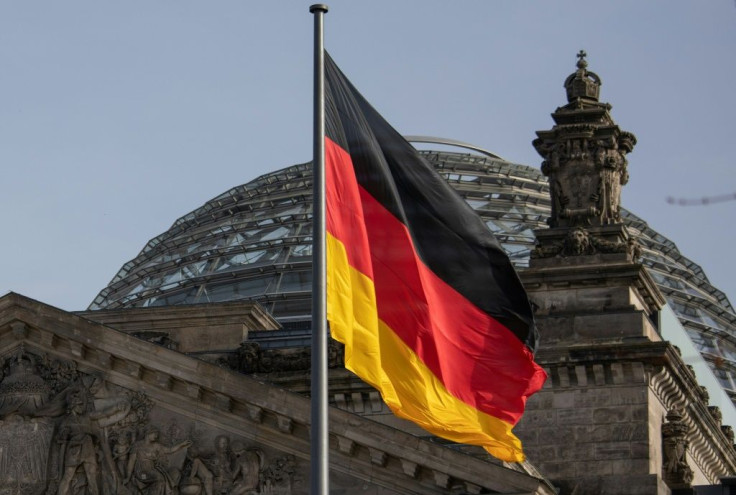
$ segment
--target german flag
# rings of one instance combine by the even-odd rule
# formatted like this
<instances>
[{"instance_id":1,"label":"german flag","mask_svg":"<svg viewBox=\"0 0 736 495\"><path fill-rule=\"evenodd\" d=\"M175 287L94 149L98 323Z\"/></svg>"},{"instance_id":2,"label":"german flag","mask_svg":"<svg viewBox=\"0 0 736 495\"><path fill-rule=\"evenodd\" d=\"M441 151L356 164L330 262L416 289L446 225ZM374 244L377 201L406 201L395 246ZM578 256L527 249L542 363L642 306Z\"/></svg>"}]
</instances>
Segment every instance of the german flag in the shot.
<instances>
[{"instance_id":1,"label":"german flag","mask_svg":"<svg viewBox=\"0 0 736 495\"><path fill-rule=\"evenodd\" d=\"M325 66L327 265L327 315L332 336L345 344L345 366L378 390L395 415L411 420L432 434L460 443L480 445L499 459L518 462L524 459L520 441L511 431L522 415L527 397L541 388L547 375L533 360L536 335L531 307L520 281L503 249L476 213L394 129L369 105L326 53Z\"/></svg>"}]
</instances>

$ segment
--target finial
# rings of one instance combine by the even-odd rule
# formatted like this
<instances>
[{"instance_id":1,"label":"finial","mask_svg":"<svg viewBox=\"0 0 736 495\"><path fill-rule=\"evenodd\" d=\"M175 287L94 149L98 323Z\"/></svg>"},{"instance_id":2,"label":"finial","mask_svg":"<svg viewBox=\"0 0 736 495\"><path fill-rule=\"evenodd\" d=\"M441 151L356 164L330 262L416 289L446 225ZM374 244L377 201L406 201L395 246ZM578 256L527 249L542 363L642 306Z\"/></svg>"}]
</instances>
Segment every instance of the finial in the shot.
<instances>
[{"instance_id":1,"label":"finial","mask_svg":"<svg viewBox=\"0 0 736 495\"><path fill-rule=\"evenodd\" d=\"M587 57L587 53L583 50L581 49L576 56L579 59L576 64L577 68L582 69L586 68L588 64L586 60L585 61L585 57Z\"/></svg>"},{"instance_id":2,"label":"finial","mask_svg":"<svg viewBox=\"0 0 736 495\"><path fill-rule=\"evenodd\" d=\"M577 70L567 78L564 84L567 92L568 102L573 103L580 104L579 98L583 98L590 101L598 101L601 80L596 74L587 70L588 63L586 59L587 55L586 51L581 49L576 56L578 58L577 65Z\"/></svg>"}]
</instances>

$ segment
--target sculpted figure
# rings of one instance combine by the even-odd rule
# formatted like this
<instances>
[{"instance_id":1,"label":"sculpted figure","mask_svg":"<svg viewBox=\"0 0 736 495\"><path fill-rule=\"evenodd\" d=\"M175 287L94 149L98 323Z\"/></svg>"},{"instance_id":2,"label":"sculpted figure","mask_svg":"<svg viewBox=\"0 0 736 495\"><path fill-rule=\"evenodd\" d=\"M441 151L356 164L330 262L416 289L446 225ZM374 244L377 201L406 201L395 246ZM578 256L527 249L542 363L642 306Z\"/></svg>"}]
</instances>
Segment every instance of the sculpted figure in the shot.
<instances>
[{"instance_id":1,"label":"sculpted figure","mask_svg":"<svg viewBox=\"0 0 736 495\"><path fill-rule=\"evenodd\" d=\"M124 481L128 474L127 470L128 458L132 448L131 441L131 436L129 432L125 431L120 433L115 442L112 453L114 462L120 475Z\"/></svg>"},{"instance_id":2,"label":"sculpted figure","mask_svg":"<svg viewBox=\"0 0 736 495\"><path fill-rule=\"evenodd\" d=\"M169 469L167 456L191 445L191 441L186 441L174 446L168 447L159 442L159 430L154 427L149 427L144 439L136 442L131 451L127 467L128 477L125 481L126 486L131 484L145 495L168 495L173 493L178 483L180 475L177 469Z\"/></svg>"},{"instance_id":3,"label":"sculpted figure","mask_svg":"<svg viewBox=\"0 0 736 495\"><path fill-rule=\"evenodd\" d=\"M259 495L260 479L260 474L264 466L264 457L262 451L255 449L247 449L242 442L238 441L233 442L231 447L230 439L224 435L218 435L214 441L214 451L204 456L199 453L196 448L191 448L188 453L188 457L191 461L188 477L182 485L199 487L205 495Z\"/></svg>"},{"instance_id":4,"label":"sculpted figure","mask_svg":"<svg viewBox=\"0 0 736 495\"><path fill-rule=\"evenodd\" d=\"M591 246L589 237L587 231L581 228L577 228L569 231L565 240L565 244L564 255L576 255L591 254Z\"/></svg>"},{"instance_id":5,"label":"sculpted figure","mask_svg":"<svg viewBox=\"0 0 736 495\"><path fill-rule=\"evenodd\" d=\"M276 459L263 473L264 481L261 487L261 495L291 495L292 491L292 486L293 476L295 472L296 464L294 457L290 454Z\"/></svg>"},{"instance_id":6,"label":"sculpted figure","mask_svg":"<svg viewBox=\"0 0 736 495\"><path fill-rule=\"evenodd\" d=\"M232 445L232 450L235 457L235 466L233 474L233 486L230 495L259 495L260 473L263 470L265 461L263 453L257 449L246 449L242 442L236 440Z\"/></svg>"},{"instance_id":7,"label":"sculpted figure","mask_svg":"<svg viewBox=\"0 0 736 495\"><path fill-rule=\"evenodd\" d=\"M201 493L200 486L205 495L213 495L214 491L214 476L205 464L199 451L196 447L192 446L187 450L187 462L192 462L188 467L188 477L179 488L190 487L194 486L192 493Z\"/></svg>"},{"instance_id":8,"label":"sculpted figure","mask_svg":"<svg viewBox=\"0 0 736 495\"><path fill-rule=\"evenodd\" d=\"M228 493L232 485L233 477L233 456L230 447L230 442L228 437L224 435L220 435L215 438L215 452L211 461L211 465L214 477L214 487L217 494Z\"/></svg>"},{"instance_id":9,"label":"sculpted figure","mask_svg":"<svg viewBox=\"0 0 736 495\"><path fill-rule=\"evenodd\" d=\"M90 414L86 413L87 406L84 396L80 391L71 395L69 402L69 412L62 422L59 430L58 441L62 444L61 457L63 464L63 474L57 490L59 495L69 495L71 491L71 484L79 469L83 471L87 485L87 493L94 495L99 495L98 473L99 469L96 456L95 440L99 432Z\"/></svg>"}]
</instances>

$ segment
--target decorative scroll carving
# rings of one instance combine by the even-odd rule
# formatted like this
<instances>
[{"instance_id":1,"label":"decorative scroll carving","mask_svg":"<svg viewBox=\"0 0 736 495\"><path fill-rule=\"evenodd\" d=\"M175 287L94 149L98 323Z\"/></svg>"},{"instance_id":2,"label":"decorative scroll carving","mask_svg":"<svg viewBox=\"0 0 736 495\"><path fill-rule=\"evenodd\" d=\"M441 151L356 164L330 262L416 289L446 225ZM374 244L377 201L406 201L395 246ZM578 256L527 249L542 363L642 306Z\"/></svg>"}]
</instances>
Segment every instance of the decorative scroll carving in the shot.
<instances>
[{"instance_id":1,"label":"decorative scroll carving","mask_svg":"<svg viewBox=\"0 0 736 495\"><path fill-rule=\"evenodd\" d=\"M262 487L261 495L290 495L292 492L292 488L295 482L300 480L295 478L296 468L296 462L293 455L284 455L274 460L274 462L265 469L262 476Z\"/></svg>"},{"instance_id":2,"label":"decorative scroll carving","mask_svg":"<svg viewBox=\"0 0 736 495\"><path fill-rule=\"evenodd\" d=\"M733 428L729 425L722 425L721 428L722 431L731 444L735 443L734 442L735 437Z\"/></svg>"},{"instance_id":3,"label":"decorative scroll carving","mask_svg":"<svg viewBox=\"0 0 736 495\"><path fill-rule=\"evenodd\" d=\"M708 410L711 416L718 425L720 427L722 423L722 418L723 420L721 409L717 406L708 406Z\"/></svg>"},{"instance_id":4,"label":"decorative scroll carving","mask_svg":"<svg viewBox=\"0 0 736 495\"><path fill-rule=\"evenodd\" d=\"M633 259L638 259L641 255L641 249L638 243L634 240L630 239L626 242L615 242L598 238L592 235L585 229L581 227L570 229L562 242L553 242L546 245L537 245L531 254L531 258L544 258L556 256L563 257L611 253L626 253Z\"/></svg>"},{"instance_id":5,"label":"decorative scroll carving","mask_svg":"<svg viewBox=\"0 0 736 495\"><path fill-rule=\"evenodd\" d=\"M708 404L710 400L710 396L707 388L706 387L701 385L698 390L699 390L699 394L702 400L705 404Z\"/></svg>"},{"instance_id":6,"label":"decorative scroll carving","mask_svg":"<svg viewBox=\"0 0 736 495\"><path fill-rule=\"evenodd\" d=\"M268 373L278 371L308 371L311 367L311 351L310 347L283 349L262 349L257 342L246 341L242 343L235 353L228 357L220 359L219 364L236 370L246 374L259 373ZM328 364L330 368L336 368L344 366L344 345L331 339L328 344Z\"/></svg>"},{"instance_id":7,"label":"decorative scroll carving","mask_svg":"<svg viewBox=\"0 0 736 495\"><path fill-rule=\"evenodd\" d=\"M666 416L667 422L662 425L663 449L663 477L668 486L672 489L689 488L693 479L693 470L688 466L686 455L689 443L687 438L689 428L683 420L683 413L677 409L673 409Z\"/></svg>"}]
</instances>

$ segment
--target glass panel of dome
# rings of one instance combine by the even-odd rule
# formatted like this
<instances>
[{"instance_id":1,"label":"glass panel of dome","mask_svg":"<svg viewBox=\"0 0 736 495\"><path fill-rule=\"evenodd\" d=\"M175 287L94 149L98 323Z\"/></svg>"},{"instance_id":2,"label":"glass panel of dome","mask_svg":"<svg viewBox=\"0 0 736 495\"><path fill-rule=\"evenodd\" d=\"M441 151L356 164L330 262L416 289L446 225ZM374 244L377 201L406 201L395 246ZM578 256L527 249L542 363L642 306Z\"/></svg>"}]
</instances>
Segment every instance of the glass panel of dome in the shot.
<instances>
[{"instance_id":1,"label":"glass panel of dome","mask_svg":"<svg viewBox=\"0 0 736 495\"><path fill-rule=\"evenodd\" d=\"M732 343L728 342L722 341L720 346L722 354L727 358L732 361L736 361L736 349Z\"/></svg>"},{"instance_id":2,"label":"glass panel of dome","mask_svg":"<svg viewBox=\"0 0 736 495\"><path fill-rule=\"evenodd\" d=\"M176 269L175 271L165 274L162 279L162 285L166 285L173 284L182 280L184 277L181 269Z\"/></svg>"},{"instance_id":3,"label":"glass panel of dome","mask_svg":"<svg viewBox=\"0 0 736 495\"><path fill-rule=\"evenodd\" d=\"M487 205L489 203L488 202L484 200L480 200L470 199L466 198L465 201L474 209L479 209Z\"/></svg>"},{"instance_id":4,"label":"glass panel of dome","mask_svg":"<svg viewBox=\"0 0 736 495\"><path fill-rule=\"evenodd\" d=\"M271 230L264 233L260 239L260 241L267 241L276 239L280 239L290 233L290 229L281 225L280 227Z\"/></svg>"},{"instance_id":5,"label":"glass panel of dome","mask_svg":"<svg viewBox=\"0 0 736 495\"><path fill-rule=\"evenodd\" d=\"M279 289L282 292L297 292L308 291L311 289L312 279L312 272L310 271L287 272L282 275L281 283Z\"/></svg>"},{"instance_id":6,"label":"glass panel of dome","mask_svg":"<svg viewBox=\"0 0 736 495\"><path fill-rule=\"evenodd\" d=\"M193 263L186 265L182 268L186 273L184 278L194 278L200 276L206 272L207 267L210 262L206 260Z\"/></svg>"},{"instance_id":7,"label":"glass panel of dome","mask_svg":"<svg viewBox=\"0 0 736 495\"><path fill-rule=\"evenodd\" d=\"M701 339L700 343L702 347L701 348L702 351L707 352L714 354L720 354L717 347L715 340L713 337L701 334Z\"/></svg>"},{"instance_id":8,"label":"glass panel of dome","mask_svg":"<svg viewBox=\"0 0 736 495\"><path fill-rule=\"evenodd\" d=\"M128 295L131 295L136 294L144 290L150 288L148 287L147 287L142 283L136 286L128 292Z\"/></svg>"},{"instance_id":9,"label":"glass panel of dome","mask_svg":"<svg viewBox=\"0 0 736 495\"><path fill-rule=\"evenodd\" d=\"M292 215L296 215L304 213L304 208L301 206L294 206L296 207L289 208L285 210L277 212L279 216L284 217ZM291 199L289 199L288 202L291 203Z\"/></svg>"},{"instance_id":10,"label":"glass panel of dome","mask_svg":"<svg viewBox=\"0 0 736 495\"><path fill-rule=\"evenodd\" d=\"M299 316L311 314L311 298L306 297L297 299L293 298L287 300L274 302L272 312L276 317Z\"/></svg>"},{"instance_id":11,"label":"glass panel of dome","mask_svg":"<svg viewBox=\"0 0 736 495\"><path fill-rule=\"evenodd\" d=\"M506 243L502 243L502 246L509 256L511 256L520 252L524 252L528 250L529 249L525 246L511 243L504 242Z\"/></svg>"},{"instance_id":12,"label":"glass panel of dome","mask_svg":"<svg viewBox=\"0 0 736 495\"><path fill-rule=\"evenodd\" d=\"M246 280L241 280L236 284L226 283L219 285L208 285L205 289L208 298L212 301L226 301L230 300L256 296L264 294L277 276L274 274L269 276Z\"/></svg>"},{"instance_id":13,"label":"glass panel of dome","mask_svg":"<svg viewBox=\"0 0 736 495\"><path fill-rule=\"evenodd\" d=\"M489 220L485 222L489 229L493 232L498 232L504 230L492 220Z\"/></svg>"},{"instance_id":14,"label":"glass panel of dome","mask_svg":"<svg viewBox=\"0 0 736 495\"><path fill-rule=\"evenodd\" d=\"M228 237L225 244L224 243L224 247L228 247L239 246L243 244L245 240L244 236L241 233L237 233L233 235Z\"/></svg>"},{"instance_id":15,"label":"glass panel of dome","mask_svg":"<svg viewBox=\"0 0 736 495\"><path fill-rule=\"evenodd\" d=\"M173 305L191 303L199 289L195 287L188 290L172 294L168 294L164 296L150 299L142 304L145 307L166 306Z\"/></svg>"},{"instance_id":16,"label":"glass panel of dome","mask_svg":"<svg viewBox=\"0 0 736 495\"><path fill-rule=\"evenodd\" d=\"M715 329L723 330L729 332L731 332L727 325L725 325L719 321L712 318L708 313L704 312L702 314L702 319L705 324Z\"/></svg>"},{"instance_id":17,"label":"glass panel of dome","mask_svg":"<svg viewBox=\"0 0 736 495\"><path fill-rule=\"evenodd\" d=\"M255 251L243 253L239 253L227 258L223 258L220 266L217 267L215 271L225 271L231 269L233 269L246 264L254 263L267 254L267 250L258 250L260 251Z\"/></svg>"},{"instance_id":18,"label":"glass panel of dome","mask_svg":"<svg viewBox=\"0 0 736 495\"><path fill-rule=\"evenodd\" d=\"M732 377L730 373L723 369L718 369L714 369L714 373L723 387L727 389L733 390L734 388Z\"/></svg>"},{"instance_id":19,"label":"glass panel of dome","mask_svg":"<svg viewBox=\"0 0 736 495\"><path fill-rule=\"evenodd\" d=\"M302 244L304 245L299 245L292 247L291 258L297 258L306 257L311 258L312 254L312 244Z\"/></svg>"}]
</instances>

